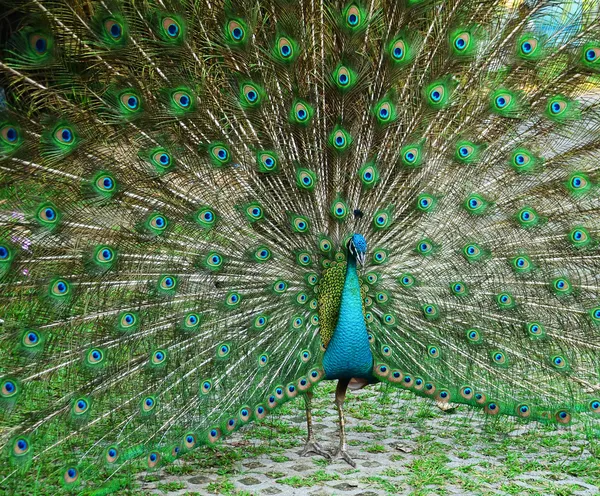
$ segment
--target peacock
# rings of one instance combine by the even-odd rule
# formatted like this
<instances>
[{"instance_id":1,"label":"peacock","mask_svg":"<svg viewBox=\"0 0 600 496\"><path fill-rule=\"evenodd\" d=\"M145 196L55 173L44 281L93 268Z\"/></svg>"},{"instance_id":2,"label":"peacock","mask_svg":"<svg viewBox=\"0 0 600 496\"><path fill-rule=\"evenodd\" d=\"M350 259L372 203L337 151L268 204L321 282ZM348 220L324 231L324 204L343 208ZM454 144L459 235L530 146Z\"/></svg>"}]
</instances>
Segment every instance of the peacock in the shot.
<instances>
[{"instance_id":1,"label":"peacock","mask_svg":"<svg viewBox=\"0 0 600 496\"><path fill-rule=\"evenodd\" d=\"M340 444L333 454L355 465L346 440L343 404L347 390L381 382L445 405L465 405L489 417L562 425L584 422L591 439L600 435L600 9L595 1L509 0L2 0L0 78L7 99L0 111L0 448L0 486L16 493L42 473L69 492L99 488L104 495L119 490L119 475L133 463L154 471L201 446L212 445L247 424L263 419L290 399L305 397L309 437L304 452L333 456L317 442L312 425L311 396L317 382L338 380L335 399L340 421Z\"/></svg>"}]
</instances>

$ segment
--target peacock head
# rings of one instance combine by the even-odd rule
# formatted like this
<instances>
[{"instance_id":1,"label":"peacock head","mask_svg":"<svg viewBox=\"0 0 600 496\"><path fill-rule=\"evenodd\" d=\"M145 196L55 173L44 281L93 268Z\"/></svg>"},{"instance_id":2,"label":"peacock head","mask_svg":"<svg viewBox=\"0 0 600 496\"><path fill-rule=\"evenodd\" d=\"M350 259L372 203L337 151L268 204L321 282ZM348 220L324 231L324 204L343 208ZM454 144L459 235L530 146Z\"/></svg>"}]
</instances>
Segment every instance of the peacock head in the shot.
<instances>
[{"instance_id":1,"label":"peacock head","mask_svg":"<svg viewBox=\"0 0 600 496\"><path fill-rule=\"evenodd\" d=\"M355 233L349 240L347 244L349 255L354 257L361 265L364 265L366 256L367 244L366 239L361 234Z\"/></svg>"}]
</instances>

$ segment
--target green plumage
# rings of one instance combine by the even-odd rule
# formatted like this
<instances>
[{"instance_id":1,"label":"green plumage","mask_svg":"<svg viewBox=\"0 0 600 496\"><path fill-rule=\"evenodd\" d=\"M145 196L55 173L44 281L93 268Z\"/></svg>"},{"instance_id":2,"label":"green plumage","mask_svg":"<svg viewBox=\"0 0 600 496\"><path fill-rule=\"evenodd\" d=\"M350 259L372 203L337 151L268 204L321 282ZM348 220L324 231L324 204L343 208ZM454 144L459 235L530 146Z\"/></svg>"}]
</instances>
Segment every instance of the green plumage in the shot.
<instances>
[{"instance_id":1,"label":"green plumage","mask_svg":"<svg viewBox=\"0 0 600 496\"><path fill-rule=\"evenodd\" d=\"M0 45L0 82L8 98L0 113L0 279L2 330L0 337L0 444L3 469L0 482L18 493L20 478L35 478L41 466L67 489L87 490L90 480L108 482L121 465L139 463L154 470L199 446L211 444L310 389L325 376L322 359L337 327L347 266L357 261L362 303L353 305L353 318L364 319L373 360L372 378L444 403L462 403L490 414L557 424L582 421L597 438L600 415L600 292L598 244L600 237L600 25L597 8L570 34L541 32L537 23L547 8L560 8L561 1L486 0L341 2L241 1L0 1L14 32ZM354 251L355 232L367 239L367 251Z\"/></svg>"}]
</instances>

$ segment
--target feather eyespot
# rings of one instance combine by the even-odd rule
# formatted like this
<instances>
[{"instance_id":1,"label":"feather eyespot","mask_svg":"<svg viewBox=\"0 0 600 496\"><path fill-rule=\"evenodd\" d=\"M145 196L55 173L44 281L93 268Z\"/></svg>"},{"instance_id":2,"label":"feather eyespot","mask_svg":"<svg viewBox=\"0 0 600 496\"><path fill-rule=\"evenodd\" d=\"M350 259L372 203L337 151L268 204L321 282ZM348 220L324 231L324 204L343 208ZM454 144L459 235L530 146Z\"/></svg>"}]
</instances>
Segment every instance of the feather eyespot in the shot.
<instances>
[{"instance_id":1,"label":"feather eyespot","mask_svg":"<svg viewBox=\"0 0 600 496\"><path fill-rule=\"evenodd\" d=\"M312 118L314 110L309 104L304 101L296 100L292 106L291 114L289 119L295 124L303 126L307 126Z\"/></svg>"},{"instance_id":2,"label":"feather eyespot","mask_svg":"<svg viewBox=\"0 0 600 496\"><path fill-rule=\"evenodd\" d=\"M358 172L358 175L364 188L368 189L373 187L377 183L379 179L379 173L373 162L365 163Z\"/></svg>"},{"instance_id":3,"label":"feather eyespot","mask_svg":"<svg viewBox=\"0 0 600 496\"><path fill-rule=\"evenodd\" d=\"M307 118L308 114L306 110L302 104L298 104L295 110L296 110L296 115L298 119L298 120L303 121Z\"/></svg>"},{"instance_id":4,"label":"feather eyespot","mask_svg":"<svg viewBox=\"0 0 600 496\"><path fill-rule=\"evenodd\" d=\"M157 467L159 465L160 461L161 458L160 453L152 451L148 456L147 459L147 464L148 468L152 469Z\"/></svg>"},{"instance_id":5,"label":"feather eyespot","mask_svg":"<svg viewBox=\"0 0 600 496\"><path fill-rule=\"evenodd\" d=\"M57 141L66 145L70 145L74 144L75 136L72 128L67 126L59 126L54 132L54 136Z\"/></svg>"},{"instance_id":6,"label":"feather eyespot","mask_svg":"<svg viewBox=\"0 0 600 496\"><path fill-rule=\"evenodd\" d=\"M212 382L207 380L205 380L202 384L201 388L201 392L202 394L206 394L210 392L212 388Z\"/></svg>"},{"instance_id":7,"label":"feather eyespot","mask_svg":"<svg viewBox=\"0 0 600 496\"><path fill-rule=\"evenodd\" d=\"M265 418L267 412L264 406L261 404L262 405L257 405L257 407L255 409L255 414L256 418L260 420L264 418Z\"/></svg>"},{"instance_id":8,"label":"feather eyespot","mask_svg":"<svg viewBox=\"0 0 600 496\"><path fill-rule=\"evenodd\" d=\"M582 61L585 66L589 68L597 71L600 63L600 46L596 45L598 44L593 42L585 44L582 50Z\"/></svg>"},{"instance_id":9,"label":"feather eyespot","mask_svg":"<svg viewBox=\"0 0 600 496\"><path fill-rule=\"evenodd\" d=\"M231 292L227 294L226 299L226 305L231 308L233 308L237 307L240 303L242 299L241 295L239 293L235 292Z\"/></svg>"},{"instance_id":10,"label":"feather eyespot","mask_svg":"<svg viewBox=\"0 0 600 496\"><path fill-rule=\"evenodd\" d=\"M158 234L166 230L168 223L167 219L163 216L159 214L154 214L149 218L148 222L149 226L152 230Z\"/></svg>"},{"instance_id":11,"label":"feather eyespot","mask_svg":"<svg viewBox=\"0 0 600 496\"><path fill-rule=\"evenodd\" d=\"M519 48L519 54L524 58L531 58L537 51L538 47L538 43L539 43L537 39L533 37L528 37L520 41Z\"/></svg>"},{"instance_id":12,"label":"feather eyespot","mask_svg":"<svg viewBox=\"0 0 600 496\"><path fill-rule=\"evenodd\" d=\"M151 364L154 365L159 365L163 364L166 360L167 356L166 352L163 350L155 350L151 355Z\"/></svg>"},{"instance_id":13,"label":"feather eyespot","mask_svg":"<svg viewBox=\"0 0 600 496\"><path fill-rule=\"evenodd\" d=\"M386 103L381 104L378 109L378 117L383 121L387 121L391 119L392 114L392 110L391 105L389 102L384 102Z\"/></svg>"},{"instance_id":14,"label":"feather eyespot","mask_svg":"<svg viewBox=\"0 0 600 496\"><path fill-rule=\"evenodd\" d=\"M217 349L217 356L220 358L225 358L229 355L230 351L230 347L228 344L224 343L220 345L219 345Z\"/></svg>"},{"instance_id":15,"label":"feather eyespot","mask_svg":"<svg viewBox=\"0 0 600 496\"><path fill-rule=\"evenodd\" d=\"M413 147L404 151L403 155L403 159L404 161L407 165L411 165L416 164L419 158L420 154L419 148Z\"/></svg>"},{"instance_id":16,"label":"feather eyespot","mask_svg":"<svg viewBox=\"0 0 600 496\"><path fill-rule=\"evenodd\" d=\"M464 145L459 148L459 154L461 157L462 158L467 158L471 155L473 151L473 147L471 146Z\"/></svg>"},{"instance_id":17,"label":"feather eyespot","mask_svg":"<svg viewBox=\"0 0 600 496\"><path fill-rule=\"evenodd\" d=\"M567 424L571 422L572 417L570 413L566 410L560 410L555 414L555 418L557 422L563 424Z\"/></svg>"},{"instance_id":18,"label":"feather eyespot","mask_svg":"<svg viewBox=\"0 0 600 496\"><path fill-rule=\"evenodd\" d=\"M138 96L134 93L130 92L125 92L120 95L119 99L124 109L131 111L135 111L140 109L140 100Z\"/></svg>"},{"instance_id":19,"label":"feather eyespot","mask_svg":"<svg viewBox=\"0 0 600 496\"><path fill-rule=\"evenodd\" d=\"M92 365L96 365L100 364L103 360L104 359L104 355L103 351L97 348L92 348L94 349L89 350L87 354L87 360L88 364Z\"/></svg>"},{"instance_id":20,"label":"feather eyespot","mask_svg":"<svg viewBox=\"0 0 600 496\"><path fill-rule=\"evenodd\" d=\"M342 87L350 86L351 82L351 75L349 69L344 66L340 66L337 71L336 75L336 79L337 83Z\"/></svg>"},{"instance_id":21,"label":"feather eyespot","mask_svg":"<svg viewBox=\"0 0 600 496\"><path fill-rule=\"evenodd\" d=\"M95 186L98 192L99 193L107 196L114 192L116 188L116 183L114 179L111 175L105 173L98 176L95 181Z\"/></svg>"},{"instance_id":22,"label":"feather eyespot","mask_svg":"<svg viewBox=\"0 0 600 496\"><path fill-rule=\"evenodd\" d=\"M137 318L136 314L130 312L126 312L120 316L119 323L119 324L124 330L131 328L137 324Z\"/></svg>"},{"instance_id":23,"label":"feather eyespot","mask_svg":"<svg viewBox=\"0 0 600 496\"><path fill-rule=\"evenodd\" d=\"M19 129L15 126L11 124L6 124L0 127L0 138L8 145L13 148L19 144L20 140L20 133Z\"/></svg>"},{"instance_id":24,"label":"feather eyespot","mask_svg":"<svg viewBox=\"0 0 600 496\"><path fill-rule=\"evenodd\" d=\"M107 463L112 464L116 463L118 459L119 455L119 451L117 447L115 446L111 446L105 450L105 459Z\"/></svg>"},{"instance_id":25,"label":"feather eyespot","mask_svg":"<svg viewBox=\"0 0 600 496\"><path fill-rule=\"evenodd\" d=\"M309 360L310 362L311 355L310 351L306 349L300 352L300 357L302 362L307 363Z\"/></svg>"},{"instance_id":26,"label":"feather eyespot","mask_svg":"<svg viewBox=\"0 0 600 496\"><path fill-rule=\"evenodd\" d=\"M282 293L286 291L288 286L286 282L281 280L277 281L273 284L273 290L277 293Z\"/></svg>"},{"instance_id":27,"label":"feather eyespot","mask_svg":"<svg viewBox=\"0 0 600 496\"><path fill-rule=\"evenodd\" d=\"M258 165L259 171L265 173L272 172L277 170L278 160L275 154L271 152L261 152L257 154L258 161Z\"/></svg>"},{"instance_id":28,"label":"feather eyespot","mask_svg":"<svg viewBox=\"0 0 600 496\"><path fill-rule=\"evenodd\" d=\"M551 114L555 116L562 114L566 110L568 106L568 102L561 98L557 97L550 100L548 104L548 108Z\"/></svg>"},{"instance_id":29,"label":"feather eyespot","mask_svg":"<svg viewBox=\"0 0 600 496\"><path fill-rule=\"evenodd\" d=\"M33 347L38 345L41 339L39 334L35 331L27 331L23 334L22 343L25 347Z\"/></svg>"},{"instance_id":30,"label":"feather eyespot","mask_svg":"<svg viewBox=\"0 0 600 496\"><path fill-rule=\"evenodd\" d=\"M210 443L213 443L219 440L221 436L221 430L217 428L212 428L208 433L208 439Z\"/></svg>"},{"instance_id":31,"label":"feather eyespot","mask_svg":"<svg viewBox=\"0 0 600 496\"><path fill-rule=\"evenodd\" d=\"M169 275L165 275L160 278L158 284L158 289L163 292L170 292L168 293L174 292L177 287L177 277Z\"/></svg>"},{"instance_id":32,"label":"feather eyespot","mask_svg":"<svg viewBox=\"0 0 600 496\"><path fill-rule=\"evenodd\" d=\"M428 356L432 358L439 358L440 356L440 352L438 347L434 346L429 346L428 349Z\"/></svg>"},{"instance_id":33,"label":"feather eyespot","mask_svg":"<svg viewBox=\"0 0 600 496\"><path fill-rule=\"evenodd\" d=\"M122 39L123 33L123 28L120 23L113 19L108 19L104 21L104 27L106 32L114 41L118 41Z\"/></svg>"},{"instance_id":34,"label":"feather eyespot","mask_svg":"<svg viewBox=\"0 0 600 496\"><path fill-rule=\"evenodd\" d=\"M246 105L251 107L256 106L261 102L261 95L260 91L256 85L250 83L246 83L242 88L242 93L244 98L244 102Z\"/></svg>"},{"instance_id":35,"label":"feather eyespot","mask_svg":"<svg viewBox=\"0 0 600 496\"><path fill-rule=\"evenodd\" d=\"M512 99L511 95L506 94L497 95L494 101L495 106L499 109L503 109L507 107L510 103Z\"/></svg>"},{"instance_id":36,"label":"feather eyespot","mask_svg":"<svg viewBox=\"0 0 600 496\"><path fill-rule=\"evenodd\" d=\"M153 396L150 396L143 398L141 402L141 408L143 413L149 413L153 411L156 407L156 400Z\"/></svg>"},{"instance_id":37,"label":"feather eyespot","mask_svg":"<svg viewBox=\"0 0 600 496\"><path fill-rule=\"evenodd\" d=\"M497 351L491 353L491 354L493 362L499 365L503 365L507 363L507 359L505 354L503 352Z\"/></svg>"},{"instance_id":38,"label":"feather eyespot","mask_svg":"<svg viewBox=\"0 0 600 496\"><path fill-rule=\"evenodd\" d=\"M105 246L102 246L97 249L96 258L96 260L101 263L108 263L113 261L115 255L113 250L109 247Z\"/></svg>"},{"instance_id":39,"label":"feather eyespot","mask_svg":"<svg viewBox=\"0 0 600 496\"><path fill-rule=\"evenodd\" d=\"M289 39L285 37L281 37L278 41L277 45L279 53L282 58L287 59L293 58L294 52L293 45Z\"/></svg>"},{"instance_id":40,"label":"feather eyespot","mask_svg":"<svg viewBox=\"0 0 600 496\"><path fill-rule=\"evenodd\" d=\"M47 205L39 208L38 213L38 219L42 222L46 224L55 224L58 220L58 214L56 209L53 206Z\"/></svg>"},{"instance_id":41,"label":"feather eyespot","mask_svg":"<svg viewBox=\"0 0 600 496\"><path fill-rule=\"evenodd\" d=\"M63 476L63 480L65 484L69 485L73 484L78 480L79 476L79 471L74 467L69 467L64 471Z\"/></svg>"},{"instance_id":42,"label":"feather eyespot","mask_svg":"<svg viewBox=\"0 0 600 496\"><path fill-rule=\"evenodd\" d=\"M531 409L528 405L524 404L519 404L521 405L517 405L516 409L515 409L518 416L524 418L528 418L531 414Z\"/></svg>"},{"instance_id":43,"label":"feather eyespot","mask_svg":"<svg viewBox=\"0 0 600 496\"><path fill-rule=\"evenodd\" d=\"M162 26L167 36L171 39L177 39L180 34L181 28L179 24L176 20L171 17L167 17L162 20Z\"/></svg>"},{"instance_id":44,"label":"feather eyespot","mask_svg":"<svg viewBox=\"0 0 600 496\"><path fill-rule=\"evenodd\" d=\"M467 329L466 333L467 339L470 343L477 344L481 342L481 333L476 329L470 328L472 329Z\"/></svg>"},{"instance_id":45,"label":"feather eyespot","mask_svg":"<svg viewBox=\"0 0 600 496\"><path fill-rule=\"evenodd\" d=\"M453 44L454 48L460 53L466 51L471 43L471 36L469 32L463 32L458 34L454 37Z\"/></svg>"},{"instance_id":46,"label":"feather eyespot","mask_svg":"<svg viewBox=\"0 0 600 496\"><path fill-rule=\"evenodd\" d=\"M406 48L404 40L400 39L395 41L390 48L390 52L393 59L398 62L404 60L406 56Z\"/></svg>"},{"instance_id":47,"label":"feather eyespot","mask_svg":"<svg viewBox=\"0 0 600 496\"><path fill-rule=\"evenodd\" d=\"M236 20L232 19L227 23L226 28L229 41L237 45L244 43L246 39L246 27L244 23L240 20Z\"/></svg>"},{"instance_id":48,"label":"feather eyespot","mask_svg":"<svg viewBox=\"0 0 600 496\"><path fill-rule=\"evenodd\" d=\"M173 101L180 109L185 110L189 109L193 101L191 96L188 92L179 90L174 92L172 96Z\"/></svg>"},{"instance_id":49,"label":"feather eyespot","mask_svg":"<svg viewBox=\"0 0 600 496\"><path fill-rule=\"evenodd\" d=\"M51 292L53 296L64 297L68 295L70 291L70 285L67 280L62 279L58 279L51 284Z\"/></svg>"},{"instance_id":50,"label":"feather eyespot","mask_svg":"<svg viewBox=\"0 0 600 496\"><path fill-rule=\"evenodd\" d=\"M38 56L45 56L48 52L49 42L49 38L42 34L38 33L34 33L29 36L29 44L30 46Z\"/></svg>"},{"instance_id":51,"label":"feather eyespot","mask_svg":"<svg viewBox=\"0 0 600 496\"><path fill-rule=\"evenodd\" d=\"M18 437L13 443L12 453L18 457L23 456L29 452L30 448L30 444L28 440L24 437Z\"/></svg>"},{"instance_id":52,"label":"feather eyespot","mask_svg":"<svg viewBox=\"0 0 600 496\"><path fill-rule=\"evenodd\" d=\"M362 15L360 9L355 5L351 5L346 12L346 22L348 26L352 29L356 29L362 22Z\"/></svg>"},{"instance_id":53,"label":"feather eyespot","mask_svg":"<svg viewBox=\"0 0 600 496\"><path fill-rule=\"evenodd\" d=\"M90 406L88 400L84 398L80 398L74 401L72 410L75 415L81 415L87 412Z\"/></svg>"},{"instance_id":54,"label":"feather eyespot","mask_svg":"<svg viewBox=\"0 0 600 496\"><path fill-rule=\"evenodd\" d=\"M253 324L256 329L261 329L265 327L267 325L268 321L268 317L265 315L261 314L254 319L254 324Z\"/></svg>"},{"instance_id":55,"label":"feather eyespot","mask_svg":"<svg viewBox=\"0 0 600 496\"><path fill-rule=\"evenodd\" d=\"M19 388L16 382L10 379L6 379L2 381L0 391L0 397L5 398L3 399L10 398L16 396L19 391Z\"/></svg>"},{"instance_id":56,"label":"feather eyespot","mask_svg":"<svg viewBox=\"0 0 600 496\"><path fill-rule=\"evenodd\" d=\"M394 315L390 314L384 314L383 317L383 321L385 325L391 326L395 324L396 322Z\"/></svg>"},{"instance_id":57,"label":"feather eyespot","mask_svg":"<svg viewBox=\"0 0 600 496\"><path fill-rule=\"evenodd\" d=\"M228 147L221 143L214 143L209 147L209 151L213 165L219 167L226 164L230 162L231 158L231 155Z\"/></svg>"},{"instance_id":58,"label":"feather eyespot","mask_svg":"<svg viewBox=\"0 0 600 496\"><path fill-rule=\"evenodd\" d=\"M463 398L467 400L471 400L474 396L474 392L472 388L468 386L465 386L461 388L460 393Z\"/></svg>"}]
</instances>

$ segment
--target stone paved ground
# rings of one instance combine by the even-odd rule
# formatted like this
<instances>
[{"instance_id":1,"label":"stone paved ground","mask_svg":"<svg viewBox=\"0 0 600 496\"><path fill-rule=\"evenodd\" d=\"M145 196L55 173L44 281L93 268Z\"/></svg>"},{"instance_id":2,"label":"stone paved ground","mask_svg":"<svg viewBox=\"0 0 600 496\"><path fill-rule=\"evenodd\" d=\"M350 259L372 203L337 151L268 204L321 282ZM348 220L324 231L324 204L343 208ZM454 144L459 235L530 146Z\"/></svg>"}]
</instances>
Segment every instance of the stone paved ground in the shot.
<instances>
[{"instance_id":1,"label":"stone paved ground","mask_svg":"<svg viewBox=\"0 0 600 496\"><path fill-rule=\"evenodd\" d=\"M454 413L444 413L424 400L417 399L408 392L388 393L383 386L375 386L352 394L347 402L349 439L352 455L358 465L355 470L340 459L330 462L319 456L304 458L299 457L306 434L302 398L286 404L279 415L252 427L246 427L215 448L204 448L158 473L140 476L140 489L134 493L168 495L201 494L249 495L376 496L389 494L424 495L472 494L477 495L513 494L540 495L600 495L600 460L590 453L595 447L587 442L579 426L558 430L553 427L535 424L519 425L505 421L493 424L480 413L474 414L463 406ZM317 437L324 447L333 448L337 442L337 414L333 404L333 383L319 387L314 407Z\"/></svg>"}]
</instances>

